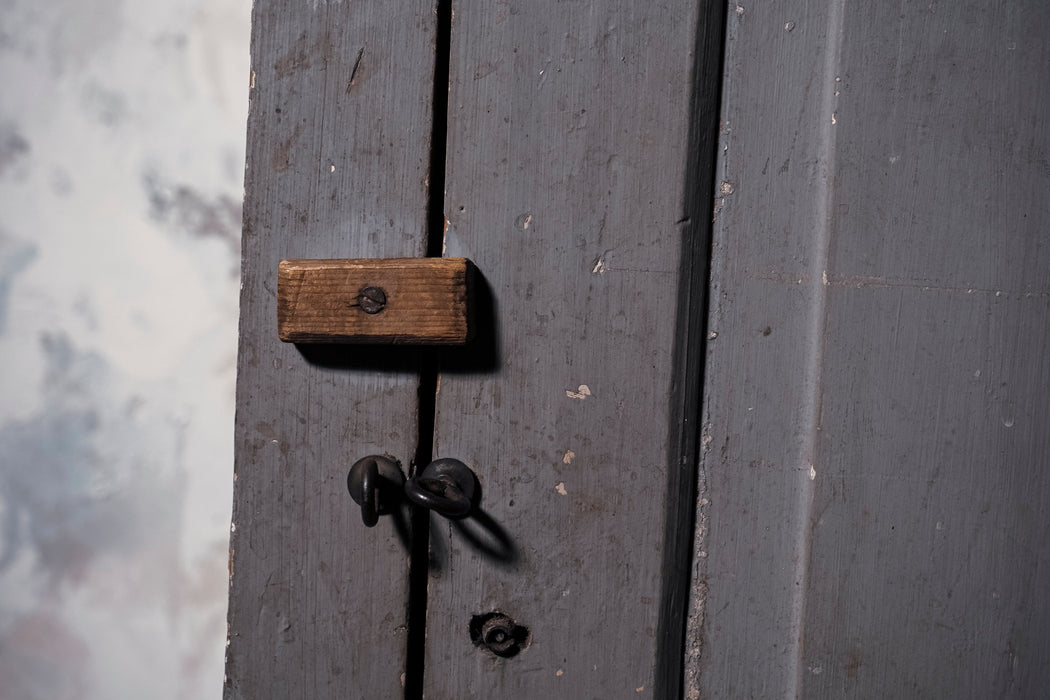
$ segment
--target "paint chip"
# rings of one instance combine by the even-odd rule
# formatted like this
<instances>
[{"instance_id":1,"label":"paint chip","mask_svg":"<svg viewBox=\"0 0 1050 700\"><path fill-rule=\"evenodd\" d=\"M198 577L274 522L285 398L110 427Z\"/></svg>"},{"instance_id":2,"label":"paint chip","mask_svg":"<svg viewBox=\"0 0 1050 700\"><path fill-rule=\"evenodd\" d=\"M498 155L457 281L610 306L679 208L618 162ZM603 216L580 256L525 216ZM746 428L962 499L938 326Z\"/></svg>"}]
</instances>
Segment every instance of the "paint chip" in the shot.
<instances>
[{"instance_id":1,"label":"paint chip","mask_svg":"<svg viewBox=\"0 0 1050 700\"><path fill-rule=\"evenodd\" d=\"M563 464L571 464L576 456L573 450L567 450L562 459Z\"/></svg>"},{"instance_id":2,"label":"paint chip","mask_svg":"<svg viewBox=\"0 0 1050 700\"><path fill-rule=\"evenodd\" d=\"M816 474L817 474L814 466L810 464L809 471L809 476L810 480L815 480Z\"/></svg>"},{"instance_id":3,"label":"paint chip","mask_svg":"<svg viewBox=\"0 0 1050 700\"><path fill-rule=\"evenodd\" d=\"M592 270L592 274L597 274L602 275L607 271L607 267L603 258L599 257L594 264Z\"/></svg>"},{"instance_id":4,"label":"paint chip","mask_svg":"<svg viewBox=\"0 0 1050 700\"><path fill-rule=\"evenodd\" d=\"M784 28L785 31L790 32L794 29L795 25L794 21L789 21L785 23Z\"/></svg>"},{"instance_id":5,"label":"paint chip","mask_svg":"<svg viewBox=\"0 0 1050 700\"><path fill-rule=\"evenodd\" d=\"M724 195L733 194L735 188L732 182L726 181L722 181L720 185L720 192Z\"/></svg>"},{"instance_id":6,"label":"paint chip","mask_svg":"<svg viewBox=\"0 0 1050 700\"><path fill-rule=\"evenodd\" d=\"M336 168L334 164L331 164L330 167L330 172L334 173Z\"/></svg>"},{"instance_id":7,"label":"paint chip","mask_svg":"<svg viewBox=\"0 0 1050 700\"><path fill-rule=\"evenodd\" d=\"M644 686L641 686L635 689L636 694L637 693L640 693L644 691Z\"/></svg>"},{"instance_id":8,"label":"paint chip","mask_svg":"<svg viewBox=\"0 0 1050 700\"><path fill-rule=\"evenodd\" d=\"M561 669L558 669L555 675L558 677L562 676L564 673L565 672Z\"/></svg>"},{"instance_id":9,"label":"paint chip","mask_svg":"<svg viewBox=\"0 0 1050 700\"><path fill-rule=\"evenodd\" d=\"M591 391L587 385L581 384L576 391L569 390L565 390L566 396L573 399L584 400L589 396L591 396Z\"/></svg>"},{"instance_id":10,"label":"paint chip","mask_svg":"<svg viewBox=\"0 0 1050 700\"><path fill-rule=\"evenodd\" d=\"M565 496L567 495L567 491L565 488L564 482L559 482L555 487L556 492L560 495Z\"/></svg>"}]
</instances>

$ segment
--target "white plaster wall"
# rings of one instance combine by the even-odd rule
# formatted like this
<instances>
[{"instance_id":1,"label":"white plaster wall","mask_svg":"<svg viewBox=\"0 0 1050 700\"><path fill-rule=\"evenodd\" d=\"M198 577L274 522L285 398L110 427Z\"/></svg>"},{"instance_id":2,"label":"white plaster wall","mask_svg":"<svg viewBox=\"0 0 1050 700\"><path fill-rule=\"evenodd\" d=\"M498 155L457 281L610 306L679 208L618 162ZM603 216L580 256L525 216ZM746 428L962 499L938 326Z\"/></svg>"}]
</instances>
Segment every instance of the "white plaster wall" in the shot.
<instances>
[{"instance_id":1,"label":"white plaster wall","mask_svg":"<svg viewBox=\"0 0 1050 700\"><path fill-rule=\"evenodd\" d=\"M247 87L250 0L0 0L0 415L0 696L13 699L220 698L225 632L227 548L231 494L240 214Z\"/></svg>"}]
</instances>

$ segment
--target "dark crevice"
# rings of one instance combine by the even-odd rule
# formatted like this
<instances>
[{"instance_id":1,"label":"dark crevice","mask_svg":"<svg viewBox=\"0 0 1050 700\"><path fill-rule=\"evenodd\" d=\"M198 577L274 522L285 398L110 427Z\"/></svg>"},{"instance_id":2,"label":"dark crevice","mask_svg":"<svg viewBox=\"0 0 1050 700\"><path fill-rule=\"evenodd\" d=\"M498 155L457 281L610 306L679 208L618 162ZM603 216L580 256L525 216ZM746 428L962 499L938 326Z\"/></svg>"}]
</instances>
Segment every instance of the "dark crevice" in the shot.
<instances>
[{"instance_id":1,"label":"dark crevice","mask_svg":"<svg viewBox=\"0 0 1050 700\"><path fill-rule=\"evenodd\" d=\"M445 176L452 6L451 0L436 0L435 58L432 100L431 148L428 172L427 231L425 253L426 257L442 257L445 227ZM404 700L423 700L424 685L428 582L430 551L430 515L427 509L413 506L411 518L412 537L409 576L408 625ZM420 361L420 380L418 396L417 450L410 468L410 477L433 460L438 363L436 354L422 353Z\"/></svg>"},{"instance_id":2,"label":"dark crevice","mask_svg":"<svg viewBox=\"0 0 1050 700\"><path fill-rule=\"evenodd\" d=\"M405 679L405 700L422 700L425 663L425 655L429 554L429 510L418 506L411 506L411 543L410 554L406 668ZM410 476L414 476L432 460L437 377L436 364L425 355L421 362L418 398L418 435L417 450L410 468Z\"/></svg>"},{"instance_id":3,"label":"dark crevice","mask_svg":"<svg viewBox=\"0 0 1050 700\"><path fill-rule=\"evenodd\" d=\"M683 696L684 661L687 657L686 630L689 609L696 516L697 489L705 482L699 463L704 363L706 344L712 225L711 207L714 199L725 30L725 3L718 0L705 0L700 5L693 60L688 143L683 197L684 210L679 222L682 234L673 364L677 380L670 398L671 432L668 457L669 472L663 558L663 585L657 643L657 664L653 697L659 700L677 700Z\"/></svg>"},{"instance_id":4,"label":"dark crevice","mask_svg":"<svg viewBox=\"0 0 1050 700\"><path fill-rule=\"evenodd\" d=\"M431 138L431 151L429 164L427 257L441 257L444 237L445 217L444 200L450 64L452 0L437 0L436 11L436 54L432 101L433 106Z\"/></svg>"}]
</instances>

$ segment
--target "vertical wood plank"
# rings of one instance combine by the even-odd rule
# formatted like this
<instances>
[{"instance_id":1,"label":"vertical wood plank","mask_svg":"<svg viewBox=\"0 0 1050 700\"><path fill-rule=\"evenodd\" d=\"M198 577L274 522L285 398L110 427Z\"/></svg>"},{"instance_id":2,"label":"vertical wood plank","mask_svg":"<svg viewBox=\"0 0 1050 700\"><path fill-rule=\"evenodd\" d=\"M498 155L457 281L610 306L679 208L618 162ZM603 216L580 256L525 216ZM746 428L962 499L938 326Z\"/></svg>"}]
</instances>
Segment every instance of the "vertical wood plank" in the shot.
<instances>
[{"instance_id":1,"label":"vertical wood plank","mask_svg":"<svg viewBox=\"0 0 1050 700\"><path fill-rule=\"evenodd\" d=\"M889 4L832 2L819 8L799 2L749 6L729 17L721 170L724 187L715 228L710 352L707 371L702 547L706 554L696 583L698 663L691 666L694 698L1039 697L1050 682L1045 528L1049 513L1050 337L1048 132L1039 120L1049 107L1050 12L1042 2Z\"/></svg>"},{"instance_id":2,"label":"vertical wood plank","mask_svg":"<svg viewBox=\"0 0 1050 700\"><path fill-rule=\"evenodd\" d=\"M366 454L389 453L407 464L416 448L418 378L413 366L363 351L303 352L277 339L276 282L279 259L290 258L417 257L424 253L434 47L434 22L431 2L406 3L256 0L253 15L251 104L248 129L241 330L238 388L236 480L231 556L230 638L225 696L229 698L355 697L401 698L405 663L408 554L392 518L385 516L374 530L366 529L344 486L348 465Z\"/></svg>"},{"instance_id":3,"label":"vertical wood plank","mask_svg":"<svg viewBox=\"0 0 1050 700\"><path fill-rule=\"evenodd\" d=\"M1050 108L1050 5L1033 1L1000 5L971 0L950 7L851 5L843 14L836 157L831 191L823 384L836 389L824 392L812 513L802 691L808 697L1038 697L1050 686L1050 570L1043 564L1050 556L1050 394L1050 199L1050 134L1042 117Z\"/></svg>"},{"instance_id":4,"label":"vertical wood plank","mask_svg":"<svg viewBox=\"0 0 1050 700\"><path fill-rule=\"evenodd\" d=\"M804 539L810 494L809 467L813 460L814 327L820 315L825 173L831 123L827 102L836 88L834 54L837 44L832 3L799 3L749 4L728 13L717 185L714 206L708 355L705 373L701 484L697 518L697 567L690 618L686 698L798 698L797 675L806 552Z\"/></svg>"},{"instance_id":5,"label":"vertical wood plank","mask_svg":"<svg viewBox=\"0 0 1050 700\"><path fill-rule=\"evenodd\" d=\"M476 470L483 492L481 517L454 524L434 518L434 566L429 590L426 692L428 697L677 697L680 649L681 602L665 586L689 557L667 534L683 523L689 532L692 497L685 514L677 512L677 490L691 493L694 464L681 453L681 400L685 385L698 378L676 374L679 293L698 281L682 276L682 256L707 229L694 210L699 179L692 140L694 51L700 34L716 52L723 25L702 22L709 5L693 3L492 3L458 0L453 21L446 210L446 254L473 258L492 292L495 324L487 365L443 366L437 401L435 454L463 459ZM499 610L531 631L531 644L514 658L500 659L473 645L468 632L473 617ZM672 674L660 665L662 653L673 655ZM705 105L713 125L713 101Z\"/></svg>"}]
</instances>

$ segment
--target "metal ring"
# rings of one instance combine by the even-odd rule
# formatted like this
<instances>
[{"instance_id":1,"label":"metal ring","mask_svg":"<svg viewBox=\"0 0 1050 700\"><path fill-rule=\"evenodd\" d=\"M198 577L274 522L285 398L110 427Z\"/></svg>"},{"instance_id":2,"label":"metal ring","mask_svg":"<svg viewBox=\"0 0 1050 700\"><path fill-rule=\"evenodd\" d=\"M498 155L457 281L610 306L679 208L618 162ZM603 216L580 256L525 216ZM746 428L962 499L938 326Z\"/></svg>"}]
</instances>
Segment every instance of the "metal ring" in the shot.
<instances>
[{"instance_id":1,"label":"metal ring","mask_svg":"<svg viewBox=\"0 0 1050 700\"><path fill-rule=\"evenodd\" d=\"M378 491L377 487L378 475L378 466L375 458L367 458L360 463L358 472L351 470L347 477L348 489L352 496L356 495L352 482L355 476L358 480L362 521L366 527L374 527L378 521Z\"/></svg>"},{"instance_id":2,"label":"metal ring","mask_svg":"<svg viewBox=\"0 0 1050 700\"><path fill-rule=\"evenodd\" d=\"M392 512L400 498L404 477L397 463L388 457L373 455L361 459L352 466L347 477L347 488L354 501L360 505L363 523L368 527L376 526L380 515Z\"/></svg>"},{"instance_id":3,"label":"metal ring","mask_svg":"<svg viewBox=\"0 0 1050 700\"><path fill-rule=\"evenodd\" d=\"M419 474L408 480L405 486L406 496L416 505L430 509L448 518L462 518L469 514L473 507L475 477L472 471L460 460L445 458L433 461Z\"/></svg>"},{"instance_id":4,"label":"metal ring","mask_svg":"<svg viewBox=\"0 0 1050 700\"><path fill-rule=\"evenodd\" d=\"M441 478L417 478L409 479L406 485L406 494L412 502L418 505L435 511L447 517L461 517L470 512L472 506L471 501L462 494L450 480Z\"/></svg>"}]
</instances>

